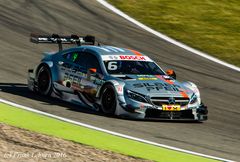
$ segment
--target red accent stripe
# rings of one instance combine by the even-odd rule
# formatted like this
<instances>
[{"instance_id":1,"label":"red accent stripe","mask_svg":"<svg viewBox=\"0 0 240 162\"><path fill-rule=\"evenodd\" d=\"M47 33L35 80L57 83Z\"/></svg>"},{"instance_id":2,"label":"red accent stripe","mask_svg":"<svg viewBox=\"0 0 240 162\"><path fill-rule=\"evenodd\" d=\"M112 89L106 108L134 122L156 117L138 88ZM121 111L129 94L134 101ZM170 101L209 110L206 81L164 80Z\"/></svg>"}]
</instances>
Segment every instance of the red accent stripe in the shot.
<instances>
[{"instance_id":1,"label":"red accent stripe","mask_svg":"<svg viewBox=\"0 0 240 162\"><path fill-rule=\"evenodd\" d=\"M179 93L185 98L188 98L188 94L187 96L186 92L183 91Z\"/></svg>"},{"instance_id":2,"label":"red accent stripe","mask_svg":"<svg viewBox=\"0 0 240 162\"><path fill-rule=\"evenodd\" d=\"M161 75L155 75L156 77L170 84L174 84L174 82L173 81L164 79Z\"/></svg>"},{"instance_id":3,"label":"red accent stripe","mask_svg":"<svg viewBox=\"0 0 240 162\"><path fill-rule=\"evenodd\" d=\"M139 52L135 50L129 49L131 51L136 55L138 56L142 56L143 55Z\"/></svg>"}]
</instances>

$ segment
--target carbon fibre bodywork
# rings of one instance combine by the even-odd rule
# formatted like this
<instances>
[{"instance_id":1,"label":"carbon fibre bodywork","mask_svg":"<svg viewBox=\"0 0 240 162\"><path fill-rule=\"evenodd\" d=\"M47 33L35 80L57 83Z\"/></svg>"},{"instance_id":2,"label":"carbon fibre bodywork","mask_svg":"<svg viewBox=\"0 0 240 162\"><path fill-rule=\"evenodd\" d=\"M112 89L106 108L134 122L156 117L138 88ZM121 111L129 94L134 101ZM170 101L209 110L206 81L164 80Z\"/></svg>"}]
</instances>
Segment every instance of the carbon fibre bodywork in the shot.
<instances>
[{"instance_id":1,"label":"carbon fibre bodywork","mask_svg":"<svg viewBox=\"0 0 240 162\"><path fill-rule=\"evenodd\" d=\"M36 68L29 70L28 85L29 89L35 91L39 91L39 83L41 80L39 72L43 66L49 70L49 87L41 94L49 95L74 103L86 106L93 109L98 110L102 108L102 98L103 90L106 85L110 85L114 87L114 92L116 96L116 106L114 112L115 115L139 119L146 119L187 120L191 120L202 121L207 120L207 108L202 103L199 91L196 85L190 82L180 82L169 76L157 65L162 74L139 74L137 73L121 74L122 73L114 74L109 73L117 66L117 61L151 62L154 63L153 60L139 52L132 50L110 46L89 46L74 47L54 53L45 53L44 57ZM133 67L126 70L131 71Z\"/></svg>"}]
</instances>

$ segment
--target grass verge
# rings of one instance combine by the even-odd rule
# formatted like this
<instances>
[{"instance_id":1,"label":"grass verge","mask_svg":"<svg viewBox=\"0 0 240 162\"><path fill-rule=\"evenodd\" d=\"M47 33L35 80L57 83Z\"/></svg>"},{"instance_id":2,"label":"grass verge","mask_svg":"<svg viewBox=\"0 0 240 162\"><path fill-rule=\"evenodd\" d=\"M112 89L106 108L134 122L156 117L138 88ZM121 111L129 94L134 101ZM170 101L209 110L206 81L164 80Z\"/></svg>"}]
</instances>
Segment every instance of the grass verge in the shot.
<instances>
[{"instance_id":1,"label":"grass verge","mask_svg":"<svg viewBox=\"0 0 240 162\"><path fill-rule=\"evenodd\" d=\"M240 9L240 0L204 0L200 1L196 0L177 0L173 1L169 0L152 0L148 1L144 0L130 0L126 1L120 0L106 0L127 14L150 27L192 47L200 50L216 57L230 63L240 66L240 15L239 17Z\"/></svg>"},{"instance_id":2,"label":"grass verge","mask_svg":"<svg viewBox=\"0 0 240 162\"><path fill-rule=\"evenodd\" d=\"M14 126L49 135L62 138L68 140L106 150L110 150L119 153L131 156L162 162L166 161L177 162L184 162L188 161L201 162L205 162L216 161L214 160L205 158L180 152L174 151L167 149L135 141L130 140L112 135L98 131L75 125L41 115L35 113L20 109L1 103L0 104L0 122Z\"/></svg>"}]
</instances>

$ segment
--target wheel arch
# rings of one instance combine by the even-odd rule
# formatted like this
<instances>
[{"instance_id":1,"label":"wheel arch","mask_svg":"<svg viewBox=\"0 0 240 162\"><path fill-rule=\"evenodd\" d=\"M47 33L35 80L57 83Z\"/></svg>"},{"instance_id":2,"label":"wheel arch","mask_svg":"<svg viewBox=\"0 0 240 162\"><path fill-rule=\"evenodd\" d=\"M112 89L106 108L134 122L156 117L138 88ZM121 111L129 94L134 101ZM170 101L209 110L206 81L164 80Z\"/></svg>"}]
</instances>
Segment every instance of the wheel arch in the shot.
<instances>
[{"instance_id":1,"label":"wheel arch","mask_svg":"<svg viewBox=\"0 0 240 162\"><path fill-rule=\"evenodd\" d=\"M36 68L35 73L35 82L37 83L35 83L37 86L37 92L39 92L41 94L49 96L51 95L53 86L52 73L52 71L48 64L45 62L40 63ZM49 72L47 72L50 78L49 79L48 88L45 90L39 90L39 87L38 87L40 83L38 82L38 78L40 74L41 73L42 73L41 69L44 69L48 71Z\"/></svg>"},{"instance_id":2,"label":"wheel arch","mask_svg":"<svg viewBox=\"0 0 240 162\"><path fill-rule=\"evenodd\" d=\"M53 66L53 62L52 61L48 61L46 62L42 62L36 67L35 74L35 80L37 77L37 75L39 71L42 66L47 66L45 67L49 68L51 77L53 77L52 72L51 66L52 68Z\"/></svg>"},{"instance_id":3,"label":"wheel arch","mask_svg":"<svg viewBox=\"0 0 240 162\"><path fill-rule=\"evenodd\" d=\"M123 89L123 88L125 84L122 82L121 82L114 80L109 80L107 81L102 85L97 94L96 97L100 98L102 94L104 87L109 84L113 86L115 91L116 95L123 95ZM119 86L121 87L122 91L122 92L118 92L120 91L118 90Z\"/></svg>"},{"instance_id":4,"label":"wheel arch","mask_svg":"<svg viewBox=\"0 0 240 162\"><path fill-rule=\"evenodd\" d=\"M99 90L96 96L96 97L100 99L101 96L103 92L105 86L108 85L112 85L114 88L114 84L110 81L108 81L104 83Z\"/></svg>"},{"instance_id":5,"label":"wheel arch","mask_svg":"<svg viewBox=\"0 0 240 162\"><path fill-rule=\"evenodd\" d=\"M182 83L183 85L191 90L197 95L199 104L201 103L201 97L200 92L196 84L192 82L188 81Z\"/></svg>"},{"instance_id":6,"label":"wheel arch","mask_svg":"<svg viewBox=\"0 0 240 162\"><path fill-rule=\"evenodd\" d=\"M99 98L101 105L101 111L105 113L107 115L115 115L116 110L118 106L118 99L115 86L114 85L112 82L108 82L106 83L102 86L100 98ZM109 94L110 92L110 96Z\"/></svg>"}]
</instances>

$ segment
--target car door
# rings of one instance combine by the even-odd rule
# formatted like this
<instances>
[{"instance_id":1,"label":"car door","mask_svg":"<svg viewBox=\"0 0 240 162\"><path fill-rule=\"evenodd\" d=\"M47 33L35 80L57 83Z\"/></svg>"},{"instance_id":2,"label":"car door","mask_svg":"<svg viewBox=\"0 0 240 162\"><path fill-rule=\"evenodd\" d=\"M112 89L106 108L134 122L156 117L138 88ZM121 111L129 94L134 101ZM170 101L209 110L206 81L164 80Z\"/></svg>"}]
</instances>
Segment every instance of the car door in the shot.
<instances>
[{"instance_id":1,"label":"car door","mask_svg":"<svg viewBox=\"0 0 240 162\"><path fill-rule=\"evenodd\" d=\"M101 85L104 83L103 79L103 75L102 70L100 66L99 60L97 58L94 54L87 52L82 52L77 62L77 63L79 66L83 66L87 69L82 73L84 73L83 76L84 76L81 81L81 85L82 91L81 91L85 98L89 100L87 101L94 102L96 98L96 94Z\"/></svg>"},{"instance_id":2,"label":"car door","mask_svg":"<svg viewBox=\"0 0 240 162\"><path fill-rule=\"evenodd\" d=\"M59 90L64 92L73 93L74 93L76 89L78 89L79 86L81 81L81 74L86 71L86 67L81 67L77 62L81 54L81 52L77 51L72 51L70 52L64 53L58 60L57 65L59 73L59 81L58 81L60 85L58 87Z\"/></svg>"}]
</instances>

